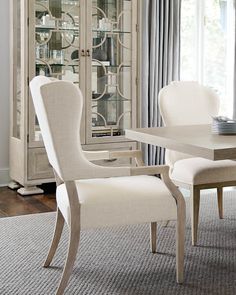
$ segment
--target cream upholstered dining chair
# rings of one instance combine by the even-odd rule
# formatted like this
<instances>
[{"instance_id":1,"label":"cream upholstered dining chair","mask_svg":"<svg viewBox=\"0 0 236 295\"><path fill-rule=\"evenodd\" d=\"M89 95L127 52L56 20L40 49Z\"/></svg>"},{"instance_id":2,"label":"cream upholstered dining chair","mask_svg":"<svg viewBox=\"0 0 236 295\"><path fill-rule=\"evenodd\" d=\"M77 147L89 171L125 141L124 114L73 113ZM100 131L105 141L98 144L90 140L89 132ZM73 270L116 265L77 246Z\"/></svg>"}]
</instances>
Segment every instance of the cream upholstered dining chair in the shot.
<instances>
[{"instance_id":1,"label":"cream upholstered dining chair","mask_svg":"<svg viewBox=\"0 0 236 295\"><path fill-rule=\"evenodd\" d=\"M165 155L166 164L170 166L170 177L178 186L190 189L191 193L191 216L192 238L192 244L196 246L197 240L197 235L199 218L200 192L201 189L217 188L219 218L223 218L223 187L228 186L236 185L236 162L229 160L213 161L169 150L166 150L166 157ZM203 86L194 81L175 81L161 90L159 94L159 106L161 115L165 126L182 125L188 125L211 124L212 119L211 116L217 116L219 109L219 98L210 88Z\"/></svg>"},{"instance_id":2,"label":"cream upholstered dining chair","mask_svg":"<svg viewBox=\"0 0 236 295\"><path fill-rule=\"evenodd\" d=\"M166 220L177 220L176 233L176 252L177 282L183 282L184 237L185 225L185 202L183 196L170 179L168 166L136 167L104 167L93 164L90 160L123 156L136 158L137 162L141 164L140 151L114 152L84 152L81 147L79 131L83 104L82 94L77 86L67 81L51 81L48 77L38 76L31 81L30 86L33 100L49 161L54 169L57 184L56 197L58 209L54 235L50 249L44 265L46 268L50 265L57 248L65 221L69 227L70 237L67 258L57 294L63 294L71 274L76 255L79 242L81 229L94 228L141 223L151 223L151 248L155 253L156 245L156 222ZM162 180L154 176L156 174L161 174Z\"/></svg>"}]
</instances>

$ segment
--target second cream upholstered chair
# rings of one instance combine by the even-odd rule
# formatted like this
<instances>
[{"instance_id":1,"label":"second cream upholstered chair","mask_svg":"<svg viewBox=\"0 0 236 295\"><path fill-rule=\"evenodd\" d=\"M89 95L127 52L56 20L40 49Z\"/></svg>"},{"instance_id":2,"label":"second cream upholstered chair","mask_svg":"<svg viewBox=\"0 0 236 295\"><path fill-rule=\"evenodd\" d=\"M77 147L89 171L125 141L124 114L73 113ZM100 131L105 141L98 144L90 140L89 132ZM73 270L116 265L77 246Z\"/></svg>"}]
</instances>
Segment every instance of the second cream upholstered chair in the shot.
<instances>
[{"instance_id":1,"label":"second cream upholstered chair","mask_svg":"<svg viewBox=\"0 0 236 295\"><path fill-rule=\"evenodd\" d=\"M183 196L170 179L168 166L136 167L99 167L88 160L109 159L123 156L136 158L137 162L141 163L140 151L114 152L83 152L80 142L80 125L83 103L83 97L78 87L71 82L61 81L52 81L48 78L39 75L31 81L30 86L33 100L49 161L55 172L57 183L56 197L58 209L54 235L50 249L44 265L46 268L50 265L57 248L65 221L69 228L70 236L67 259L65 263L63 274L56 295L63 294L72 271L79 243L81 229L96 228L121 225L127 225L139 223L151 223L151 246L154 253L156 245L156 222L166 220L177 220L176 251L177 282L183 282L184 239L185 221L185 202ZM162 180L154 176L156 174L161 174Z\"/></svg>"},{"instance_id":2,"label":"second cream upholstered chair","mask_svg":"<svg viewBox=\"0 0 236 295\"><path fill-rule=\"evenodd\" d=\"M199 217L200 195L200 190L203 189L217 188L219 214L219 218L223 218L223 187L228 186L236 185L236 163L230 160L214 161L192 156L169 150L166 150L166 164L170 166L171 178L178 186L185 188L190 189L191 194L192 244L196 246L197 240L197 236ZM165 126L184 125L188 125L211 124L212 116L218 115L219 107L219 98L212 90L193 81L182 81L178 82L173 82L161 90L159 94L159 106L161 115Z\"/></svg>"}]
</instances>

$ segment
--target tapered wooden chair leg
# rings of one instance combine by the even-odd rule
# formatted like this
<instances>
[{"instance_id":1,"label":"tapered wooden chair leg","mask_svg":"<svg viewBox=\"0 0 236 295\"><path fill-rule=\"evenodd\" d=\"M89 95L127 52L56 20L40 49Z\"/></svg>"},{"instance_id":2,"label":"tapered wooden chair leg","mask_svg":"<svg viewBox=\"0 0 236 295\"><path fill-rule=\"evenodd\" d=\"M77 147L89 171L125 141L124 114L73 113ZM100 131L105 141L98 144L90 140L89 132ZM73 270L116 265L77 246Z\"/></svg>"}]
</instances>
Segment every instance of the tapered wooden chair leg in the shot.
<instances>
[{"instance_id":1,"label":"tapered wooden chair leg","mask_svg":"<svg viewBox=\"0 0 236 295\"><path fill-rule=\"evenodd\" d=\"M57 214L56 221L53 238L51 244L48 254L43 266L47 268L50 264L54 256L58 246L61 236L65 220L59 208L57 208Z\"/></svg>"},{"instance_id":2,"label":"tapered wooden chair leg","mask_svg":"<svg viewBox=\"0 0 236 295\"><path fill-rule=\"evenodd\" d=\"M156 253L156 247L157 231L157 222L151 222L150 227L150 245L151 251L152 253Z\"/></svg>"},{"instance_id":3,"label":"tapered wooden chair leg","mask_svg":"<svg viewBox=\"0 0 236 295\"><path fill-rule=\"evenodd\" d=\"M80 229L79 224L77 225L72 223L70 230L70 238L68 252L66 262L64 268L63 273L59 286L57 290L56 295L62 295L68 283L70 276L72 272L78 249L80 237Z\"/></svg>"},{"instance_id":4,"label":"tapered wooden chair leg","mask_svg":"<svg viewBox=\"0 0 236 295\"><path fill-rule=\"evenodd\" d=\"M223 188L221 187L219 188L217 188L217 194L218 202L218 206L219 218L222 219L223 219Z\"/></svg>"},{"instance_id":5,"label":"tapered wooden chair leg","mask_svg":"<svg viewBox=\"0 0 236 295\"><path fill-rule=\"evenodd\" d=\"M194 247L197 243L198 225L199 221L199 217L200 199L200 189L193 187L191 191L191 221L192 239L192 244Z\"/></svg>"},{"instance_id":6,"label":"tapered wooden chair leg","mask_svg":"<svg viewBox=\"0 0 236 295\"><path fill-rule=\"evenodd\" d=\"M184 261L185 241L185 235L186 215L186 210L185 201L184 201L177 203L177 216L176 235L176 279L177 283L183 283L184 279Z\"/></svg>"}]
</instances>

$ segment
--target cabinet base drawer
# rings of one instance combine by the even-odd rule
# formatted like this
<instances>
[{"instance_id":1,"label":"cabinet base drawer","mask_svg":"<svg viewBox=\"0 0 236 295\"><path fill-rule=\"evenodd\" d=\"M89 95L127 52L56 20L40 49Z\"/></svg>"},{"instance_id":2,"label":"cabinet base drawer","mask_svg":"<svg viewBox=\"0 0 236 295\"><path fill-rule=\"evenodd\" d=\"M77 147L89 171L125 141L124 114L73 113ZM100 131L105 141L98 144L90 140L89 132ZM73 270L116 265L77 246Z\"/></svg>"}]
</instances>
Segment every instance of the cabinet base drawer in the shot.
<instances>
[{"instance_id":1,"label":"cabinet base drawer","mask_svg":"<svg viewBox=\"0 0 236 295\"><path fill-rule=\"evenodd\" d=\"M104 150L115 151L119 151L132 150L137 149L137 144L133 142L126 142L122 143L105 144L89 145L83 146L83 149L89 151L100 151ZM114 166L112 167L119 166L133 166L135 165L135 161L133 159L127 158L118 158L120 159L103 160L99 160L93 161L94 164L104 166Z\"/></svg>"}]
</instances>

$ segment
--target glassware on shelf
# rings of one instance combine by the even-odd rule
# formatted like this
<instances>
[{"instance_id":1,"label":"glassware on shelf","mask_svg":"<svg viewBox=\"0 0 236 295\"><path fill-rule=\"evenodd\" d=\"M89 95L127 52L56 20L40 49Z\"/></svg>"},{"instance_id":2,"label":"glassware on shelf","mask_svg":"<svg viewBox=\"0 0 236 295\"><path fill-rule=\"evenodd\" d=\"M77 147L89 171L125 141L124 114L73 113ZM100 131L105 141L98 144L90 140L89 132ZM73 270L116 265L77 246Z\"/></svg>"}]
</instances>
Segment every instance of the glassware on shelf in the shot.
<instances>
[{"instance_id":1,"label":"glassware on shelf","mask_svg":"<svg viewBox=\"0 0 236 295\"><path fill-rule=\"evenodd\" d=\"M44 59L42 60L48 59L49 56L48 51L48 47L45 43L45 45L40 45L36 47L36 59Z\"/></svg>"},{"instance_id":2,"label":"glassware on shelf","mask_svg":"<svg viewBox=\"0 0 236 295\"><path fill-rule=\"evenodd\" d=\"M45 14L47 15L43 15L42 18L42 23L40 23L44 26L53 27L55 27L55 20L51 19L49 14Z\"/></svg>"},{"instance_id":3,"label":"glassware on shelf","mask_svg":"<svg viewBox=\"0 0 236 295\"><path fill-rule=\"evenodd\" d=\"M59 64L63 64L64 60L64 55L62 50L50 50L50 59L51 59L53 63Z\"/></svg>"},{"instance_id":4,"label":"glassware on shelf","mask_svg":"<svg viewBox=\"0 0 236 295\"><path fill-rule=\"evenodd\" d=\"M103 18L99 20L99 30L104 31L111 31L112 29L112 22L107 18Z\"/></svg>"}]
</instances>

